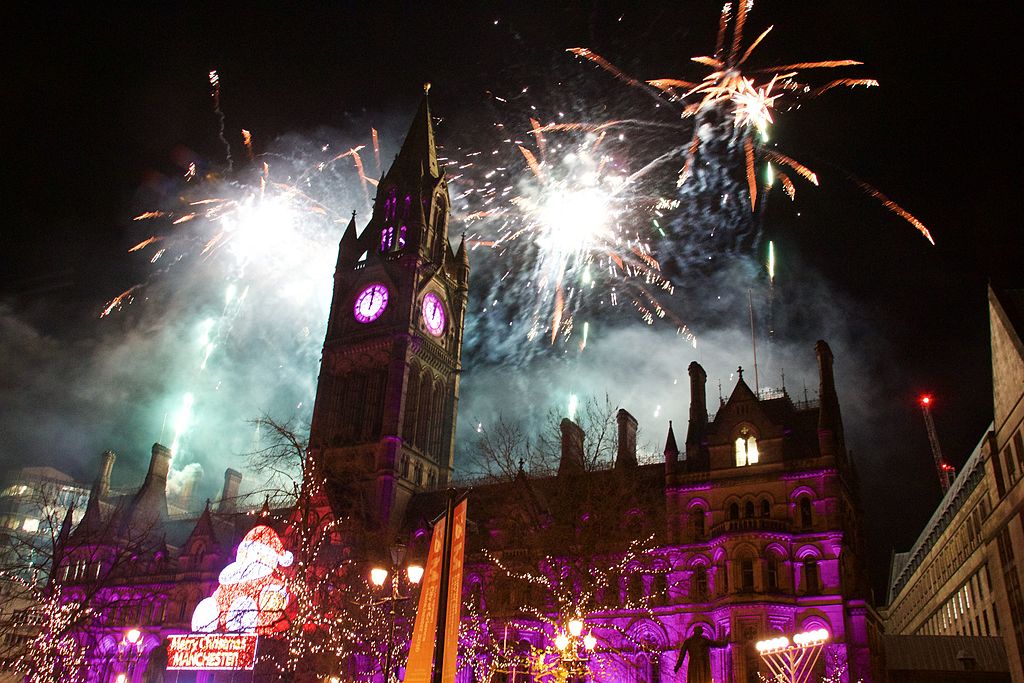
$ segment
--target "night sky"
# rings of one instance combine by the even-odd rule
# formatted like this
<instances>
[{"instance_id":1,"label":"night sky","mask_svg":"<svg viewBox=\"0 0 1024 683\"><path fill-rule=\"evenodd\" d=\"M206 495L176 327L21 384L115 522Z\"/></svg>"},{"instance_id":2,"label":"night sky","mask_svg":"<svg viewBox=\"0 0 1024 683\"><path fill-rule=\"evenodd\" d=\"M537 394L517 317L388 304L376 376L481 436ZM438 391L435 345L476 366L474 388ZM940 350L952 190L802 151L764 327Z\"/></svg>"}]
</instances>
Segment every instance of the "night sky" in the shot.
<instances>
[{"instance_id":1,"label":"night sky","mask_svg":"<svg viewBox=\"0 0 1024 683\"><path fill-rule=\"evenodd\" d=\"M141 233L131 220L170 178L180 177L183 159L200 159L208 169L224 162L206 77L211 68L220 71L227 134L234 144L245 127L264 145L289 134L316 136L324 129L362 135L376 125L392 150L428 80L440 140L470 140L493 125L494 95L509 97L530 85L532 102L550 115L571 105L570 118L602 120L602 112L643 105L643 96L563 52L566 48L586 45L640 79L702 74L688 58L711 52L719 7L715 2L596 3L426 4L231 6L165 5L122 12L87 5L52 7L5 21L6 65L3 88L3 203L0 311L6 331L15 324L74 356L76 348L112 328L96 316L110 297L145 277L146 263L125 254ZM763 229L782 253L778 282L779 299L800 303L813 293L816 305L786 313L809 335L798 340L809 355L819 332L841 321L872 363L857 367L836 354L840 393L851 374L876 387L873 416L852 427L860 464L875 582L883 579L891 548L908 549L940 497L915 396L925 390L936 395L935 419L946 457L957 466L967 457L991 419L986 283L1021 286L1019 69L1010 3L869 2L757 3L746 32L751 38L770 24L776 28L757 53L759 62L851 57L866 63L855 75L879 79L880 89L835 92L779 120L775 132L792 155L822 172L823 188L800 187L795 204L772 199ZM0 464L51 463L90 479L99 445L85 431L57 454L50 445L58 422L42 421L36 445L11 437L10 423L0 424ZM62 392L60 384L25 386L24 360L7 338L0 349L3 412L25 392L41 394L40 414L48 412L47 392ZM932 248L909 226L851 187L836 169L847 169L881 189L929 225L938 245ZM140 473L149 441L119 447L139 454L135 471ZM662 439L664 420L649 422L651 441ZM686 358L665 373L684 378ZM733 353L746 365L747 347ZM685 420L684 403L674 417Z\"/></svg>"}]
</instances>

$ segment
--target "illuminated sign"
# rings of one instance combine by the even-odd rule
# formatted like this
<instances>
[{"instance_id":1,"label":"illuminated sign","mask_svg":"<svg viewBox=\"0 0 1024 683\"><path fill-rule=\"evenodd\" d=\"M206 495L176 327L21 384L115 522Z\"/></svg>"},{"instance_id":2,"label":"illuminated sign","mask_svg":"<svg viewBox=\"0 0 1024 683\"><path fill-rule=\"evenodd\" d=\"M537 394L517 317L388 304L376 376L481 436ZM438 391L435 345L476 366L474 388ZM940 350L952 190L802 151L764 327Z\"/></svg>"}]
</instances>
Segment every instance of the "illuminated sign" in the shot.
<instances>
[{"instance_id":1,"label":"illuminated sign","mask_svg":"<svg viewBox=\"0 0 1024 683\"><path fill-rule=\"evenodd\" d=\"M254 634L192 634L168 636L168 670L250 670L254 668L258 637Z\"/></svg>"},{"instance_id":2,"label":"illuminated sign","mask_svg":"<svg viewBox=\"0 0 1024 683\"><path fill-rule=\"evenodd\" d=\"M270 635L288 629L287 611L291 602L283 571L293 563L293 554L286 550L279 535L269 526L258 525L247 533L238 546L235 560L226 566L219 575L219 585L213 595L199 602L192 615L192 631L198 633L254 633L262 635Z\"/></svg>"}]
</instances>

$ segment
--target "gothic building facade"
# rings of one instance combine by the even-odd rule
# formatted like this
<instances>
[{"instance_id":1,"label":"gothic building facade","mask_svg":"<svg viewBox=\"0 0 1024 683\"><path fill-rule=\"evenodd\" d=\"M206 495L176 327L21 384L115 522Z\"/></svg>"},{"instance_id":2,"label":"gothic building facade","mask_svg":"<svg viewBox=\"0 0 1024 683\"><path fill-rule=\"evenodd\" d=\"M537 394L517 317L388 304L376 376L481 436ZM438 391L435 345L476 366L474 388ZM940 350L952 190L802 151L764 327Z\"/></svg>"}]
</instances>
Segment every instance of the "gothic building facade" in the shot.
<instances>
[{"instance_id":1,"label":"gothic building facade","mask_svg":"<svg viewBox=\"0 0 1024 683\"><path fill-rule=\"evenodd\" d=\"M714 416L708 414L705 370L691 363L689 425L681 446L670 423L662 463L639 464L636 451L637 421L625 410L618 411L618 453L612 466L593 471L583 453L588 435L569 419L561 423L561 457L556 475L532 477L525 472L472 487L469 500L469 540L464 597L469 615L488 614L492 630L517 647L548 648L553 637L552 624L568 616L565 603L521 577L536 573L576 601L575 615L585 617L611 670L605 680L644 683L674 680L680 643L700 629L724 643L711 654L715 681L755 681L761 668L754 644L758 639L825 627L831 638L819 670L845 681L870 681L869 622L855 471L847 452L829 345L817 342L820 402L796 404L784 391L757 395L741 377ZM373 214L361 231L354 215L342 238L310 436L309 463L326 478L327 499L333 515L355 518L422 558L430 522L441 512L452 478L464 317L470 285L466 240L452 250L449 238L450 197L437 157L429 105L425 96L400 153L378 187ZM108 570L96 563L117 560L96 549L145 543L145 552L134 552L138 569L94 595L78 595L110 613L88 638L95 680L108 680L117 667L119 635L130 624L146 628L142 658L165 635L187 632L193 608L216 588L217 575L256 518L233 509L238 475L229 472L221 504L195 519L169 519L165 499L168 453L157 444L147 480L137 494L119 501L108 500L101 473L83 522L69 535L61 570L71 589ZM610 570L595 581L589 565L603 561ZM463 666L459 681L473 680L470 666Z\"/></svg>"}]
</instances>

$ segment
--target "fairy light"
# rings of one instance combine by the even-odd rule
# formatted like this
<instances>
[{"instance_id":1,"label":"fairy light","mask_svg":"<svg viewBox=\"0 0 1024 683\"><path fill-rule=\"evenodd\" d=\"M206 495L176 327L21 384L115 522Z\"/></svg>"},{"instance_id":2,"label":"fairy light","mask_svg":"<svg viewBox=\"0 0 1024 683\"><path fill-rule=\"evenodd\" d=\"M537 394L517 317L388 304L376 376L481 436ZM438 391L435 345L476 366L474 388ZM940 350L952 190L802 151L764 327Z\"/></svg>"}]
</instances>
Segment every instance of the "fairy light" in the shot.
<instances>
[{"instance_id":1,"label":"fairy light","mask_svg":"<svg viewBox=\"0 0 1024 683\"><path fill-rule=\"evenodd\" d=\"M582 569L572 564L579 572L576 581L563 578L571 568L566 558L548 555L536 562L537 570L518 570L511 567L500 557L486 549L482 551L483 557L510 580L537 587L548 599L516 606L524 621L512 620L526 628L551 634L548 648L533 648L528 658L536 680L548 680L538 673L548 669L553 676L558 670L558 655L568 647L574 638L580 638L586 651L596 653L597 639L593 631L610 631L620 636L623 646L632 652L649 650L649 644L638 640L609 614L601 599L608 591L619 592L619 578L637 571L637 565L646 567L641 571L648 576L666 575L668 569L653 561L653 536L631 541L622 555L612 558L589 557ZM615 613L620 609L656 620L655 608L666 596L668 584L662 588L633 592L627 588L623 601L616 600ZM590 656L585 663L596 680L605 674L613 677L616 663L620 663L626 651L615 647L600 650L599 656Z\"/></svg>"}]
</instances>

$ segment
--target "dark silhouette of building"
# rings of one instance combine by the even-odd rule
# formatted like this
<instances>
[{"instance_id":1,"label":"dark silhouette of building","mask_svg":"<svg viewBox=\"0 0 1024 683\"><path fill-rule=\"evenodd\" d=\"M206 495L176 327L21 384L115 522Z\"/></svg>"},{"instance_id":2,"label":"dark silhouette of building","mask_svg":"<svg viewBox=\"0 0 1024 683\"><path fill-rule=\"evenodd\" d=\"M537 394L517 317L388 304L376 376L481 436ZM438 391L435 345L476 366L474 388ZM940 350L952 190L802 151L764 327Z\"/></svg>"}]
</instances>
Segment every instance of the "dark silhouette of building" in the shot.
<instances>
[{"instance_id":1,"label":"dark silhouette of building","mask_svg":"<svg viewBox=\"0 0 1024 683\"><path fill-rule=\"evenodd\" d=\"M468 291L469 268L465 242L454 253L449 244L450 199L445 178L438 165L428 99L425 95L404 142L390 169L378 185L373 214L366 226L359 232L355 214L342 236L309 444L330 479L347 482L357 472L367 479L374 514L382 524L394 529L411 494L449 482L452 473L464 318Z\"/></svg>"}]
</instances>

